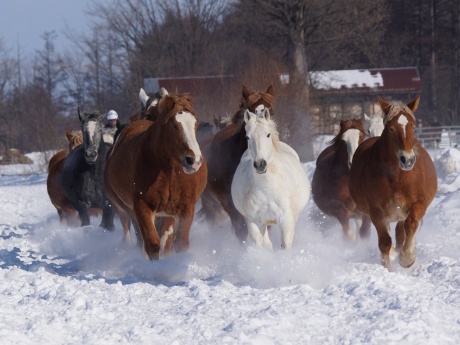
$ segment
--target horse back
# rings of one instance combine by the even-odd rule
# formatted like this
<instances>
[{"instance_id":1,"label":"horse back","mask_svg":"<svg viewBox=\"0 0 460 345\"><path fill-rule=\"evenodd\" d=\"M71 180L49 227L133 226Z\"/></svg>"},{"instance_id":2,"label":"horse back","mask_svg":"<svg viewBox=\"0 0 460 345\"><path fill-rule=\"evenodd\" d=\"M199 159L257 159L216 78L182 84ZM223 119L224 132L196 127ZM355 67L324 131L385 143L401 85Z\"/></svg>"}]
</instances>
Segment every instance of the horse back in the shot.
<instances>
[{"instance_id":1,"label":"horse back","mask_svg":"<svg viewBox=\"0 0 460 345\"><path fill-rule=\"evenodd\" d=\"M340 141L329 146L322 151L318 157L316 163L316 168L312 180L312 196L317 206L325 213L329 215L334 215L336 206L338 204L351 211L356 207L351 197L348 186L349 180L348 154L346 144Z\"/></svg>"},{"instance_id":2,"label":"horse back","mask_svg":"<svg viewBox=\"0 0 460 345\"><path fill-rule=\"evenodd\" d=\"M54 155L49 161L47 183L47 189L51 202L56 206L62 206L62 200L67 200L64 192L61 186L61 179L64 160L68 154L67 150L61 150Z\"/></svg>"}]
</instances>

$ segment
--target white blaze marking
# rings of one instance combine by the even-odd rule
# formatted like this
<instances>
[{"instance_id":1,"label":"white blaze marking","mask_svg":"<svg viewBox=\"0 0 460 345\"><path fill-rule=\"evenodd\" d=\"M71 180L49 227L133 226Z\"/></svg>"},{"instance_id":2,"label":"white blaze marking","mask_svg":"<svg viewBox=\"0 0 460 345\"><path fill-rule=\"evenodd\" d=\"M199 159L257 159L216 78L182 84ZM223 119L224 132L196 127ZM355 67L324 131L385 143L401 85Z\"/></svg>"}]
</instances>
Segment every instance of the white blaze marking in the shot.
<instances>
[{"instance_id":1,"label":"white blaze marking","mask_svg":"<svg viewBox=\"0 0 460 345\"><path fill-rule=\"evenodd\" d=\"M359 140L360 131L357 129L348 129L348 130L344 132L342 136L342 140L344 140L347 145L348 159L349 163L353 162L352 161L353 156L358 146Z\"/></svg>"},{"instance_id":2,"label":"white blaze marking","mask_svg":"<svg viewBox=\"0 0 460 345\"><path fill-rule=\"evenodd\" d=\"M94 143L95 137L96 121L89 121L87 125L88 127L88 132L92 143L93 141Z\"/></svg>"},{"instance_id":3,"label":"white blaze marking","mask_svg":"<svg viewBox=\"0 0 460 345\"><path fill-rule=\"evenodd\" d=\"M406 126L408 122L407 118L405 117L407 116L401 115L398 120L398 122L401 126L403 130L404 136L406 136Z\"/></svg>"},{"instance_id":4,"label":"white blaze marking","mask_svg":"<svg viewBox=\"0 0 460 345\"><path fill-rule=\"evenodd\" d=\"M194 153L197 159L201 158L201 153L195 134L195 125L197 120L191 113L187 112L179 112L175 117L177 122L181 124L183 128L184 139L189 147Z\"/></svg>"},{"instance_id":5,"label":"white blaze marking","mask_svg":"<svg viewBox=\"0 0 460 345\"><path fill-rule=\"evenodd\" d=\"M262 104L260 105L258 105L255 109L255 114L258 115L262 115L265 108L266 107Z\"/></svg>"}]
</instances>

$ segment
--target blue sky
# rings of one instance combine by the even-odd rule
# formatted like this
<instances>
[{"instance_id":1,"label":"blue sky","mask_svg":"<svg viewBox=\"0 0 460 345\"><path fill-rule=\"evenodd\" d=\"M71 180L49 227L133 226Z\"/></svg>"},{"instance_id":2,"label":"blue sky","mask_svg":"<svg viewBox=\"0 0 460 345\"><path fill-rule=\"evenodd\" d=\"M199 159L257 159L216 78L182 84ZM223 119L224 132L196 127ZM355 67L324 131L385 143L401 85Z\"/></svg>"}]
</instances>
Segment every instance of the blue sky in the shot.
<instances>
[{"instance_id":1,"label":"blue sky","mask_svg":"<svg viewBox=\"0 0 460 345\"><path fill-rule=\"evenodd\" d=\"M6 48L16 52L17 47L17 43L19 43L21 54L28 56L34 54L35 50L43 48L43 41L41 37L45 31L50 31L54 30L58 36L55 42L57 50L61 51L70 45L62 32L67 26L79 34L86 31L88 23L88 17L84 12L94 0L0 0L0 36Z\"/></svg>"}]
</instances>

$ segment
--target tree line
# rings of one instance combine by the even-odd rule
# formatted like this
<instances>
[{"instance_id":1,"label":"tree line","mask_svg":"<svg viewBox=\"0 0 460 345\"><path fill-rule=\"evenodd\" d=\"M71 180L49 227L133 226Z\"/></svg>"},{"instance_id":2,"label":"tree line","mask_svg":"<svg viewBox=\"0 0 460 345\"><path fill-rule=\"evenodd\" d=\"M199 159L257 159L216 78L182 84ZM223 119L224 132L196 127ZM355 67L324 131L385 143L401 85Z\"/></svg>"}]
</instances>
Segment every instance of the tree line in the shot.
<instances>
[{"instance_id":1,"label":"tree line","mask_svg":"<svg viewBox=\"0 0 460 345\"><path fill-rule=\"evenodd\" d=\"M417 66L421 74L423 89L419 114L430 120L432 116L445 125L459 124L460 74L460 0L375 0L371 1L351 0L115 0L94 2L87 10L91 25L86 34L68 30L63 33L72 45L66 52L57 52L54 45L58 32L43 32L43 47L30 59L23 58L19 49L4 46L0 41L0 155L8 148L18 148L25 152L60 148L65 145L64 128L78 128L77 109L106 111L115 108L125 122L131 113L139 107L137 96L144 78L220 75L235 75L235 85L228 85L228 95L216 102L216 97L209 95L209 102L198 106L197 115L207 122L214 116L229 114L237 108L243 83L254 89L265 90L270 83L275 85L276 115L282 117L281 133L290 133L288 140L299 148L308 146L310 125L309 114L310 88L307 76L309 71ZM281 85L280 74L289 74L289 85Z\"/></svg>"}]
</instances>

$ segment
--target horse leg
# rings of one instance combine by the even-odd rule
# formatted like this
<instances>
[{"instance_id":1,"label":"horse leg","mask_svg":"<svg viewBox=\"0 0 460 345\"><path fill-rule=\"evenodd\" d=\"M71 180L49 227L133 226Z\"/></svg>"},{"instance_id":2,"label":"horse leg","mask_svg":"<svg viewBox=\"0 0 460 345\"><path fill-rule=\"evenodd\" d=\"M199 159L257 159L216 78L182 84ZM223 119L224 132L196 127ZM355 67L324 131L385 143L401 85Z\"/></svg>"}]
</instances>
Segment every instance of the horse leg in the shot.
<instances>
[{"instance_id":1,"label":"horse leg","mask_svg":"<svg viewBox=\"0 0 460 345\"><path fill-rule=\"evenodd\" d=\"M293 237L294 239L295 226L295 222L293 218L289 216L289 219L285 219L280 225L281 229L281 247L284 249L289 249L292 247Z\"/></svg>"},{"instance_id":2,"label":"horse leg","mask_svg":"<svg viewBox=\"0 0 460 345\"><path fill-rule=\"evenodd\" d=\"M81 224L81 226L85 226L90 225L89 211L89 207L86 205L78 205L78 208L76 208L78 212Z\"/></svg>"},{"instance_id":3,"label":"horse leg","mask_svg":"<svg viewBox=\"0 0 460 345\"><path fill-rule=\"evenodd\" d=\"M176 253L185 252L188 250L190 243L189 237L190 229L192 225L194 216L194 206L187 210L179 218L177 232L174 237L174 249Z\"/></svg>"},{"instance_id":4,"label":"horse leg","mask_svg":"<svg viewBox=\"0 0 460 345\"><path fill-rule=\"evenodd\" d=\"M352 242L356 241L356 234L351 228L349 223L349 219L350 219L348 215L340 215L338 219L342 227L343 233L344 236L347 241Z\"/></svg>"},{"instance_id":5,"label":"horse leg","mask_svg":"<svg viewBox=\"0 0 460 345\"><path fill-rule=\"evenodd\" d=\"M361 226L359 230L359 234L361 239L368 239L370 236L370 230L372 222L371 221L370 217L366 216L368 215L363 215L362 218L362 222Z\"/></svg>"},{"instance_id":6,"label":"horse leg","mask_svg":"<svg viewBox=\"0 0 460 345\"><path fill-rule=\"evenodd\" d=\"M272 243L269 237L269 234L270 226L261 225L261 229L263 229L263 236L262 243L263 247L268 249L271 250L273 249Z\"/></svg>"},{"instance_id":7,"label":"horse leg","mask_svg":"<svg viewBox=\"0 0 460 345\"><path fill-rule=\"evenodd\" d=\"M160 218L158 216L155 220L156 229L160 229L159 238L160 236L160 258L168 255L172 249L174 236L175 218L173 217L164 217Z\"/></svg>"},{"instance_id":8,"label":"horse leg","mask_svg":"<svg viewBox=\"0 0 460 345\"><path fill-rule=\"evenodd\" d=\"M425 209L420 205L414 205L404 223L404 228L406 237L399 256L399 261L401 266L407 268L412 266L415 261L416 257L415 234L418 228L419 220L422 219L425 213Z\"/></svg>"},{"instance_id":9,"label":"horse leg","mask_svg":"<svg viewBox=\"0 0 460 345\"><path fill-rule=\"evenodd\" d=\"M108 200L105 200L104 203L103 209L102 218L101 222L99 226L106 229L110 231L114 231L114 216L115 212L114 208Z\"/></svg>"},{"instance_id":10,"label":"horse leg","mask_svg":"<svg viewBox=\"0 0 460 345\"><path fill-rule=\"evenodd\" d=\"M378 215L372 215L371 213L371 218L374 225L377 231L378 239L378 244L382 257L382 263L384 267L390 270L391 266L390 261L390 253L392 249L392 241L391 237L389 233L389 223L384 221L382 216Z\"/></svg>"},{"instance_id":11,"label":"horse leg","mask_svg":"<svg viewBox=\"0 0 460 345\"><path fill-rule=\"evenodd\" d=\"M139 227L135 218L131 218L131 221L133 225L135 233L137 240L137 245L138 247L142 247L144 242L142 235L139 229Z\"/></svg>"},{"instance_id":12,"label":"horse leg","mask_svg":"<svg viewBox=\"0 0 460 345\"><path fill-rule=\"evenodd\" d=\"M141 199L141 200L134 201L134 211L138 227L143 239L144 250L149 260L154 260L152 259L158 260L160 251L160 240L153 220L156 212L153 212L145 201Z\"/></svg>"},{"instance_id":13,"label":"horse leg","mask_svg":"<svg viewBox=\"0 0 460 345\"><path fill-rule=\"evenodd\" d=\"M399 253L405 241L406 236L404 228L404 221L399 221L396 226L395 232L396 236L396 251Z\"/></svg>"},{"instance_id":14,"label":"horse leg","mask_svg":"<svg viewBox=\"0 0 460 345\"><path fill-rule=\"evenodd\" d=\"M253 222L248 222L248 226L247 226L249 234L257 246L264 247L268 249L272 249L272 245L271 242L268 237L266 226L262 224L257 224ZM262 233L263 232L259 229L264 229L266 230ZM267 236L267 240L266 238L264 242L264 236Z\"/></svg>"},{"instance_id":15,"label":"horse leg","mask_svg":"<svg viewBox=\"0 0 460 345\"><path fill-rule=\"evenodd\" d=\"M132 243L132 237L131 239L130 229L131 219L127 212L118 207L113 204L116 213L117 213L124 232L123 240L128 243Z\"/></svg>"}]
</instances>

